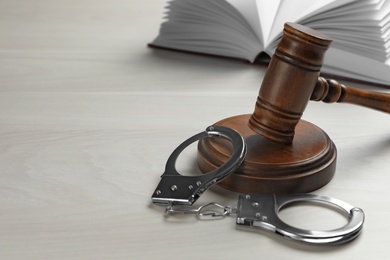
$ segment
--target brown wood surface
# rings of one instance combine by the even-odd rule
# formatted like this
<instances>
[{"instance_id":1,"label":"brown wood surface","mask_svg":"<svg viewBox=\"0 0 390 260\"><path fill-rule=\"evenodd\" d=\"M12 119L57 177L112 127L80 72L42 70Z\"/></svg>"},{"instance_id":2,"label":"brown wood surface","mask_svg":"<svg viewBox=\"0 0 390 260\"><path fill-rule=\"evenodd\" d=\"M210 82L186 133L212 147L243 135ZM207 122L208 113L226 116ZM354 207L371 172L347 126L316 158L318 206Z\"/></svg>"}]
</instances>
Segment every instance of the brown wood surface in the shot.
<instances>
[{"instance_id":1,"label":"brown wood surface","mask_svg":"<svg viewBox=\"0 0 390 260\"><path fill-rule=\"evenodd\" d=\"M308 192L322 187L331 180L335 172L336 148L325 132L314 125L300 119L303 112L312 94L318 78L323 61L324 55L332 40L327 36L303 26L286 23L284 30L284 35L271 61L262 83L253 114L237 116L222 120L215 124L233 128L243 135L248 147L247 155L243 164L227 179L221 183L222 186L232 190L244 193L285 193ZM198 164L203 172L207 172L221 166L230 156L230 145L226 142L210 139L199 141Z\"/></svg>"},{"instance_id":2,"label":"brown wood surface","mask_svg":"<svg viewBox=\"0 0 390 260\"><path fill-rule=\"evenodd\" d=\"M340 103L349 103L366 107L381 111L383 112L390 113L390 94L359 89L348 86L341 84L335 80L331 79L325 79L322 77L318 77L317 83L310 99L316 101L323 101L327 103L339 102Z\"/></svg>"},{"instance_id":3,"label":"brown wood surface","mask_svg":"<svg viewBox=\"0 0 390 260\"><path fill-rule=\"evenodd\" d=\"M222 186L228 189L244 193L295 193L308 192L319 188L327 184L332 178L335 172L336 158L336 149L333 143L325 132L316 126L301 119L297 125L295 137L292 143L286 143L276 142L258 134L248 127L249 114L228 118L216 123L216 125L226 126L234 129L242 134L247 144L247 155L245 160L238 169L220 184ZM222 139L204 139L199 142L198 149L198 163L202 172L208 172L217 168L227 161L231 153L231 143Z\"/></svg>"},{"instance_id":4,"label":"brown wood surface","mask_svg":"<svg viewBox=\"0 0 390 260\"><path fill-rule=\"evenodd\" d=\"M283 193L310 192L323 186L331 180L335 172L336 160L336 147L325 132L314 125L301 120L301 116L310 100L329 102L342 102L360 105L389 113L390 109L390 94L369 91L357 89L343 85L334 80L327 80L319 76L325 53L332 40L323 34L303 26L296 24L286 23L284 30L284 34L272 58L264 78L258 95L253 114L231 117L220 121L215 124L231 127L243 135L248 147L248 152L244 163L227 179L221 183L222 186L235 191L246 193ZM198 146L199 153L198 163L202 171L206 172L218 168L230 157L230 145L226 142L215 140L202 140Z\"/></svg>"},{"instance_id":5,"label":"brown wood surface","mask_svg":"<svg viewBox=\"0 0 390 260\"><path fill-rule=\"evenodd\" d=\"M312 94L318 78L325 54L332 40L323 34L300 25L286 23L284 30L284 35L273 56L263 80L256 103L255 110L249 121L249 126L256 132L270 139L280 142L290 143L294 137L294 130L302 115Z\"/></svg>"}]
</instances>

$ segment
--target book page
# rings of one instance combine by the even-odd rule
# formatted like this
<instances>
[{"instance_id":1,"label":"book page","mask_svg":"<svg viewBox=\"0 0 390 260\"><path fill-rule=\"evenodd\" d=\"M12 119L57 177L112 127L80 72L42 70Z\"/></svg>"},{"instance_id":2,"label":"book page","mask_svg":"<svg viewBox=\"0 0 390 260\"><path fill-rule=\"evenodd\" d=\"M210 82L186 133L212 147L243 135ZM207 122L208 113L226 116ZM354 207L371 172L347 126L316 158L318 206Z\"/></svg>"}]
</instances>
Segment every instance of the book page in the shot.
<instances>
[{"instance_id":1,"label":"book page","mask_svg":"<svg viewBox=\"0 0 390 260\"><path fill-rule=\"evenodd\" d=\"M169 2L167 16L165 22L161 24L159 34L154 40L151 45L157 47L206 54L236 58L253 62L259 53L263 51L262 41L259 40L254 30L240 11L226 0L178 0ZM252 23L256 26L260 27L259 22L255 23L258 18L254 0L246 0L241 2L230 0L245 13L257 19L252 19ZM262 30L256 30L258 33Z\"/></svg>"},{"instance_id":2,"label":"book page","mask_svg":"<svg viewBox=\"0 0 390 260\"><path fill-rule=\"evenodd\" d=\"M321 71L325 73L337 75L359 80L374 82L376 83L389 85L390 79L390 60L384 63L376 60L365 57L360 55L334 48L330 48L327 53L323 67Z\"/></svg>"},{"instance_id":3,"label":"book page","mask_svg":"<svg viewBox=\"0 0 390 260\"><path fill-rule=\"evenodd\" d=\"M280 36L283 29L284 24L287 22L298 22L308 16L318 13L327 9L334 8L345 4L353 0L315 0L317 1L309 0L298 0L294 1L288 0L281 0L280 6L276 15L270 34L266 43L266 47L273 41Z\"/></svg>"},{"instance_id":4,"label":"book page","mask_svg":"<svg viewBox=\"0 0 390 260\"><path fill-rule=\"evenodd\" d=\"M382 5L384 0L375 0L357 1L355 0L348 4L342 5L344 6L339 6L336 8L326 8L326 10L322 10L320 13L316 12L315 14L310 17L305 18L305 22L310 22L322 20L326 19L327 20L331 19L333 20L334 18L339 19L342 17L344 17L348 18L351 14L355 14L358 13L362 14L369 10L373 10L377 8L378 5Z\"/></svg>"},{"instance_id":5,"label":"book page","mask_svg":"<svg viewBox=\"0 0 390 260\"><path fill-rule=\"evenodd\" d=\"M258 14L257 9L256 0L226 0L226 2L227 2L233 6L239 12L243 15L249 24L259 40L264 43L264 39L262 29L260 25L259 15Z\"/></svg>"},{"instance_id":6,"label":"book page","mask_svg":"<svg viewBox=\"0 0 390 260\"><path fill-rule=\"evenodd\" d=\"M263 41L264 47L268 40L275 18L281 2L283 0L256 0L257 6L258 17L259 17L261 29L263 34Z\"/></svg>"},{"instance_id":7,"label":"book page","mask_svg":"<svg viewBox=\"0 0 390 260\"><path fill-rule=\"evenodd\" d=\"M372 24L378 24L384 20L383 24L387 23L390 5L389 1L370 0L372 1L365 1L364 4L359 2L354 2L354 3L337 9L331 10L327 12L322 12L322 14L317 15L310 19L305 19L305 21L314 22L320 18L320 20L335 23L335 24L340 23L343 25L350 20L352 25L356 25L360 22L365 24L362 26Z\"/></svg>"}]
</instances>

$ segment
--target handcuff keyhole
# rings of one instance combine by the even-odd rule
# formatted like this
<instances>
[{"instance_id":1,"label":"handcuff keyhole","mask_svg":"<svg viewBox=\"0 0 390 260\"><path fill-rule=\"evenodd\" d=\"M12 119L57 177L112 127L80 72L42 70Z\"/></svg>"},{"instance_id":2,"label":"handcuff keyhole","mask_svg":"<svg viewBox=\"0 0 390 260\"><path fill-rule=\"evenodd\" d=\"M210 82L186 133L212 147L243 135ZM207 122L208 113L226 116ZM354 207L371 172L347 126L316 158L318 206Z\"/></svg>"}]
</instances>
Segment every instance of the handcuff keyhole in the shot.
<instances>
[{"instance_id":1,"label":"handcuff keyhole","mask_svg":"<svg viewBox=\"0 0 390 260\"><path fill-rule=\"evenodd\" d=\"M348 213L343 210L335 205L331 204L327 204L315 201L300 201L286 204L278 213L279 218L288 225L297 228L308 230L328 231L342 227L348 223Z\"/></svg>"}]
</instances>

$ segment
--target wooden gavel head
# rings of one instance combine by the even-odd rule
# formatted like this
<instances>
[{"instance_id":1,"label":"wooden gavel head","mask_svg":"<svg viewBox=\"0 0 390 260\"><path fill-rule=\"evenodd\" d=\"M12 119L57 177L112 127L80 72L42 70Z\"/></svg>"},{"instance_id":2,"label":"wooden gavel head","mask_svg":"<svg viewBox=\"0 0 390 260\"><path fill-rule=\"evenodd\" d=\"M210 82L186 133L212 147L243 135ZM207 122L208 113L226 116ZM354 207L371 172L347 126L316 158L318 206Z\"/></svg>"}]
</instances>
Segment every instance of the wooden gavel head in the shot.
<instances>
[{"instance_id":1,"label":"wooden gavel head","mask_svg":"<svg viewBox=\"0 0 390 260\"><path fill-rule=\"evenodd\" d=\"M240 115L224 119L214 124L233 128L243 136L247 145L247 154L245 160L238 169L219 185L241 193L296 193L313 191L325 185L333 178L335 171L337 154L335 145L324 131L315 125L301 119L302 114L310 100L329 102L347 102L365 106L390 113L390 95L359 90L344 86L333 80L326 80L319 76L325 54L332 40L322 33L297 24L285 23L284 34L271 60L260 89L253 114ZM219 167L229 159L231 152L230 143L219 139L202 139L198 145L198 164L202 172L208 172Z\"/></svg>"},{"instance_id":2,"label":"wooden gavel head","mask_svg":"<svg viewBox=\"0 0 390 260\"><path fill-rule=\"evenodd\" d=\"M284 29L284 35L275 52L272 58L262 84L257 100L255 110L249 121L249 127L257 133L276 141L288 143L292 142L294 135L295 128L301 117L313 92L315 86L323 63L324 55L332 40L323 34L297 24L292 24L286 23Z\"/></svg>"}]
</instances>

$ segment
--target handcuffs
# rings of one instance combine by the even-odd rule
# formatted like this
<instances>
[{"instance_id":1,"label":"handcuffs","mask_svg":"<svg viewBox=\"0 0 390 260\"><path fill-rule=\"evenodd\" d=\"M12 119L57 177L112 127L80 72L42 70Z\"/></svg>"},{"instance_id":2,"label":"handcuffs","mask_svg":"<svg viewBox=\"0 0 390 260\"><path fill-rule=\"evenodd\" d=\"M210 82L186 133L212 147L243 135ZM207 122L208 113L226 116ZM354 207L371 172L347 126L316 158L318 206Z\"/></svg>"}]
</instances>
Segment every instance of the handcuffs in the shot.
<instances>
[{"instance_id":1,"label":"handcuffs","mask_svg":"<svg viewBox=\"0 0 390 260\"><path fill-rule=\"evenodd\" d=\"M197 208L191 207L200 196L204 192L211 186L227 177L231 173L243 162L246 154L246 145L242 136L234 130L226 127L218 126L209 126L205 131L191 137L178 146L169 157L163 174L159 183L152 196L152 202L157 205L164 206L166 215L174 213L194 214L200 217L209 217L213 218L231 215L236 215L236 224L271 231L286 238L306 243L320 245L335 245L345 243L354 239L360 234L364 221L364 211L338 199L310 194L276 195L239 195L236 208L221 205L214 202L208 203ZM219 168L206 174L198 176L182 176L175 168L176 161L180 154L186 147L203 138L223 138L231 142L233 146L233 151L229 160ZM278 216L279 211L288 204L303 201L315 201L336 206L348 214L348 223L340 228L327 231L306 230L291 226L282 221Z\"/></svg>"}]
</instances>

